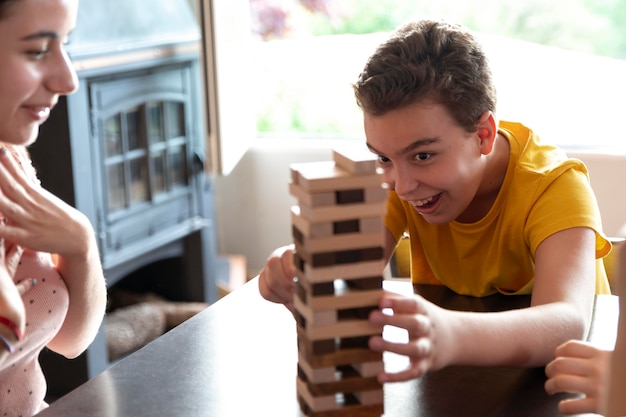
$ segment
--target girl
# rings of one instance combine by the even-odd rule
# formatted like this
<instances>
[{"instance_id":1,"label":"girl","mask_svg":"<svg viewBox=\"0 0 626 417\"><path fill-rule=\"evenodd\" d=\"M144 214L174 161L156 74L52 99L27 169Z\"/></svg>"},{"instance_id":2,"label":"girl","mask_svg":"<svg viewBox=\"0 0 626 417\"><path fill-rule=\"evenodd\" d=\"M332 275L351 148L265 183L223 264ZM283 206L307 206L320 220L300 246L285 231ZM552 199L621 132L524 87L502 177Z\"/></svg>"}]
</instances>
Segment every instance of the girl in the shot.
<instances>
[{"instance_id":1,"label":"girl","mask_svg":"<svg viewBox=\"0 0 626 417\"><path fill-rule=\"evenodd\" d=\"M42 188L38 182L26 149L37 137L39 126L44 123L60 96L73 93L77 87L77 79L63 45L76 22L78 0L0 0L0 216L0 373L0 416L30 416L45 408L46 381L38 362L39 352L46 347L69 358L74 358L84 351L95 337L104 314L106 302L106 288L93 229L85 216Z\"/></svg>"}]
</instances>

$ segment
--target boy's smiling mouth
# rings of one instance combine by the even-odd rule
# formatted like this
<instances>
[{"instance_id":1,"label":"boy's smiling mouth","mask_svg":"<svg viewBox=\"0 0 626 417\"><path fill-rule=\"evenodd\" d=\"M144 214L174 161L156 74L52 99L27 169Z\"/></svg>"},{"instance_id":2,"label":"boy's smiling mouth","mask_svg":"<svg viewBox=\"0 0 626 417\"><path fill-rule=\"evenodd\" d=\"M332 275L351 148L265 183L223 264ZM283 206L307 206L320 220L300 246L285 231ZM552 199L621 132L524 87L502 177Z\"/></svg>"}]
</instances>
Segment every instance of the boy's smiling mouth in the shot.
<instances>
[{"instance_id":1,"label":"boy's smiling mouth","mask_svg":"<svg viewBox=\"0 0 626 417\"><path fill-rule=\"evenodd\" d=\"M424 199L418 200L410 200L409 203L413 205L417 210L423 209L427 209L431 207L436 204L439 200L441 193L435 195Z\"/></svg>"}]
</instances>

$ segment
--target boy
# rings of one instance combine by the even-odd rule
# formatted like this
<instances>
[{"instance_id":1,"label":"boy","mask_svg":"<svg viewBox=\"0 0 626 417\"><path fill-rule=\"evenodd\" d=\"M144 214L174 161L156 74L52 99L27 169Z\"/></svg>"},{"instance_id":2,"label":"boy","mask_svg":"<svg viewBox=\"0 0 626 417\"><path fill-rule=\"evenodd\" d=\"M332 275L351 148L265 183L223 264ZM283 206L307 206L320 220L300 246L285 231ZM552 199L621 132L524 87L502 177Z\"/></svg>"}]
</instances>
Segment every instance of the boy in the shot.
<instances>
[{"instance_id":1,"label":"boy","mask_svg":"<svg viewBox=\"0 0 626 417\"><path fill-rule=\"evenodd\" d=\"M380 372L379 382L405 381L450 365L519 366L543 366L552 359L555 348L567 340L584 338L590 321L594 294L608 292L608 284L601 260L610 250L610 242L602 235L600 216L584 165L543 142L525 125L496 121L496 95L486 57L472 33L460 26L426 19L400 27L370 58L354 86L356 99L363 112L367 147L376 154L390 192L385 223L387 230L386 254L389 258L403 233L410 234L412 282L442 284L461 294L480 297L499 292L506 294L533 294L530 308L488 314L444 310L419 296L405 297L390 294L382 298L380 309L369 316L373 325L389 325L408 330L409 340L405 343L392 343L375 336L370 339L371 350L392 352L410 357L409 368L396 373ZM270 301L281 302L292 310L294 268L290 246L275 251L258 277L261 294ZM390 309L391 314L383 314L381 309Z\"/></svg>"}]
</instances>

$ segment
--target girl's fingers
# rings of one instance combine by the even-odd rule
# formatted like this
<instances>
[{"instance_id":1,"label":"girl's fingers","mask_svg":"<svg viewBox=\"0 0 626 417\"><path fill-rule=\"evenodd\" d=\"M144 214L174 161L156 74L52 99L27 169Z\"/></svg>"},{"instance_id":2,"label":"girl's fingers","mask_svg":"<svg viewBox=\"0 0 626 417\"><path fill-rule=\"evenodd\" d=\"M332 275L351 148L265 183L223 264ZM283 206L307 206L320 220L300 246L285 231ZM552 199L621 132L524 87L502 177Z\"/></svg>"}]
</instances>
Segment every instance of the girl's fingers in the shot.
<instances>
[{"instance_id":1,"label":"girl's fingers","mask_svg":"<svg viewBox=\"0 0 626 417\"><path fill-rule=\"evenodd\" d=\"M545 384L545 389L547 393L551 395L556 393L563 392L588 395L595 394L596 391L595 382L584 376L567 374L559 375L547 380Z\"/></svg>"},{"instance_id":2,"label":"girl's fingers","mask_svg":"<svg viewBox=\"0 0 626 417\"><path fill-rule=\"evenodd\" d=\"M598 413L600 405L598 399L594 398L584 397L582 398L576 398L563 400L560 402L558 407L560 412L565 415L574 415L590 413Z\"/></svg>"},{"instance_id":3,"label":"girl's fingers","mask_svg":"<svg viewBox=\"0 0 626 417\"><path fill-rule=\"evenodd\" d=\"M37 283L36 279L25 279L16 284L16 286L21 296L25 294L37 284Z\"/></svg>"},{"instance_id":4,"label":"girl's fingers","mask_svg":"<svg viewBox=\"0 0 626 417\"><path fill-rule=\"evenodd\" d=\"M559 375L575 375L587 377L593 374L593 365L587 359L583 359L568 357L558 357L550 362L545 368L545 372L548 377L553 377Z\"/></svg>"},{"instance_id":5,"label":"girl's fingers","mask_svg":"<svg viewBox=\"0 0 626 417\"><path fill-rule=\"evenodd\" d=\"M13 245L5 255L5 264L10 275L10 276L14 276L18 266L19 266L22 254L23 254L23 249L21 245ZM4 241L4 239L0 239L0 240Z\"/></svg>"},{"instance_id":6,"label":"girl's fingers","mask_svg":"<svg viewBox=\"0 0 626 417\"><path fill-rule=\"evenodd\" d=\"M594 356L594 352L598 349L590 343L585 341L571 340L559 346L555 351L555 357L575 357L584 359L585 358L590 358Z\"/></svg>"}]
</instances>

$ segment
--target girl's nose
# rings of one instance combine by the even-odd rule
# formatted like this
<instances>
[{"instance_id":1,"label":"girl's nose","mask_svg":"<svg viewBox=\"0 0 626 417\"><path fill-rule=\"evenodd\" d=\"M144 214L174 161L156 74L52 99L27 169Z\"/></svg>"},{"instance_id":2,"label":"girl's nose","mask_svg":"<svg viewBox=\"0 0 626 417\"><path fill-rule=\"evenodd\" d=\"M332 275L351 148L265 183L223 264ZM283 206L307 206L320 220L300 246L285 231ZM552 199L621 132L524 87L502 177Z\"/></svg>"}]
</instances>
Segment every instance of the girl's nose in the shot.
<instances>
[{"instance_id":1,"label":"girl's nose","mask_svg":"<svg viewBox=\"0 0 626 417\"><path fill-rule=\"evenodd\" d=\"M53 92L62 95L67 95L73 93L78 88L78 82L77 75L74 69L71 61L67 53L64 49L61 49L60 53L57 54L57 59L51 61L51 67L47 83L47 88Z\"/></svg>"}]
</instances>

